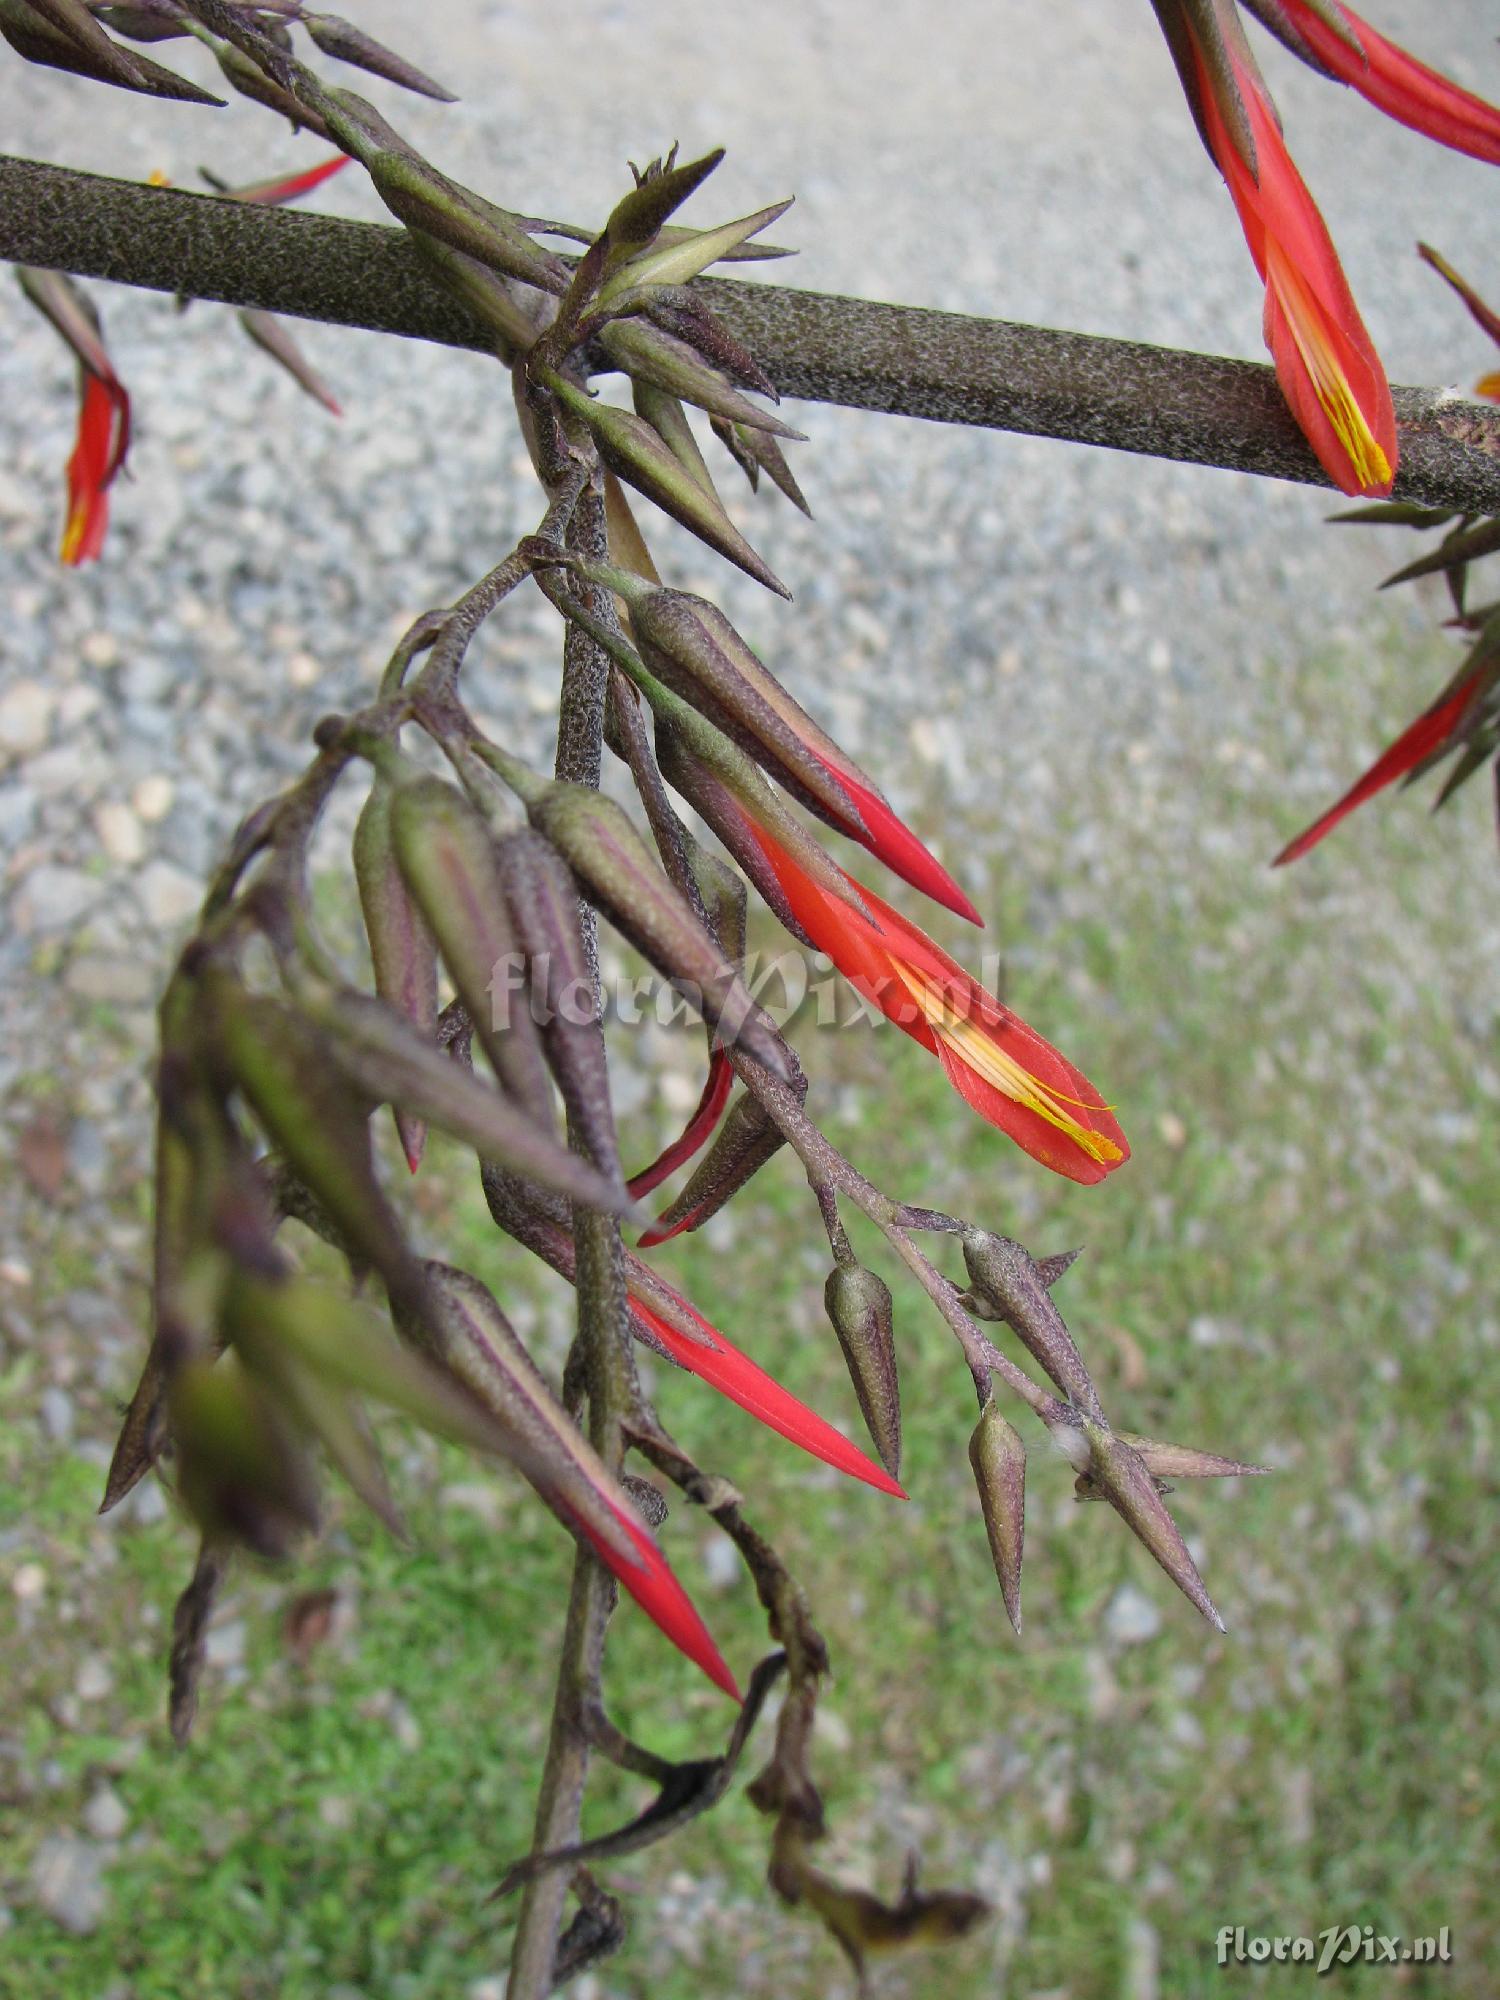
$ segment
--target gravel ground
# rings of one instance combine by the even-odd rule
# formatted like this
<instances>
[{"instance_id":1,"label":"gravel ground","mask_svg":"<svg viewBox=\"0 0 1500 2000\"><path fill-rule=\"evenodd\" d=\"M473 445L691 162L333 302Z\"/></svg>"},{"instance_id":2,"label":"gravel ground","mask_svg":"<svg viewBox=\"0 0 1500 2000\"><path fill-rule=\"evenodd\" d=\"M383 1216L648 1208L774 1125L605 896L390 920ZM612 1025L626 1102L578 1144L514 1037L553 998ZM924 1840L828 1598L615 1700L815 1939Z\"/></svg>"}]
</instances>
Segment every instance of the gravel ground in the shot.
<instances>
[{"instance_id":1,"label":"gravel ground","mask_svg":"<svg viewBox=\"0 0 1500 2000\"><path fill-rule=\"evenodd\" d=\"M335 425L244 343L227 312L98 288L113 354L135 396L140 430L102 563L76 574L55 564L62 476L73 420L72 374L49 330L6 288L0 305L0 1119L27 1169L0 1189L0 1305L15 1340L38 1334L58 1391L42 1411L50 1448L71 1441L76 1369L123 1381L144 1242L133 1190L147 1152L150 1007L214 854L242 813L301 763L317 715L361 698L400 626L485 568L536 516L503 380L481 359L320 327L304 343L348 410ZM1056 885L1038 916L1050 952L1149 857L1235 849L1234 787L1283 791L1288 834L1362 761L1391 723L1348 691L1320 703L1319 669L1430 629L1433 601L1372 596L1403 540L1322 530L1327 496L1192 468L816 408L792 412L813 437L797 461L818 522L761 503L741 516L798 601L772 605L669 534L680 582L713 590L847 744L962 855L967 836ZM1147 8L1060 0L1044 9L966 0L930 7L777 0L733 14L680 0L520 9L449 0L416 13L379 0L359 20L466 93L457 107L380 99L442 166L519 208L596 220L621 187L625 158L726 143L730 160L692 214L710 220L794 191L799 203L777 234L802 246L797 283L1257 356L1260 296L1222 187L1201 155ZM1267 60L1297 156L1321 201L1393 380L1468 381L1490 362L1484 343L1412 251L1420 235L1499 292L1500 214L1482 168L1421 142L1273 52ZM155 105L15 65L7 51L7 143L13 150L127 176L255 178L319 152L240 103L221 114ZM484 639L482 713L539 750L554 699L552 614L522 602ZM1490 5L1381 0L1379 24L1475 88L1500 91ZM1450 833L1430 877L1461 928L1489 907L1491 856ZM89 1260L62 1327L31 1329L26 1298L42 1264L66 1249ZM1400 925L1365 880L1326 890L1329 922ZM1494 1022L1495 947L1472 945L1460 1004ZM559 59L573 91L546 137L536 102ZM341 213L379 212L351 175L319 197Z\"/></svg>"}]
</instances>

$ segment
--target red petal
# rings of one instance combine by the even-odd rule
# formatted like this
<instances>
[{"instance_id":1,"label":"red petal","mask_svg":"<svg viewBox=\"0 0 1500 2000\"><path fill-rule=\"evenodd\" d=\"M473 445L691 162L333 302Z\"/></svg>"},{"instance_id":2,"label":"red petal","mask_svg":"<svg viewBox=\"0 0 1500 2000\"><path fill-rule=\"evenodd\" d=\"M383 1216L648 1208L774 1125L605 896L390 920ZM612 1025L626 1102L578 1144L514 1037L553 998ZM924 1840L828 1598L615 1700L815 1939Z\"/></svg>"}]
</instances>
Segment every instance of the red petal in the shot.
<instances>
[{"instance_id":1,"label":"red petal","mask_svg":"<svg viewBox=\"0 0 1500 2000\"><path fill-rule=\"evenodd\" d=\"M904 1489L860 1449L768 1375L680 1296L657 1280L677 1308L691 1319L698 1338L687 1338L632 1290L631 1309L638 1319L678 1363L771 1428L822 1461L889 1494L905 1499ZM627 1284L634 1285L634 1274L627 1273Z\"/></svg>"},{"instance_id":2,"label":"red petal","mask_svg":"<svg viewBox=\"0 0 1500 2000\"><path fill-rule=\"evenodd\" d=\"M349 164L349 155L339 154L298 174L255 184L233 191L233 198L256 205L275 205L285 203L313 190Z\"/></svg>"},{"instance_id":3,"label":"red petal","mask_svg":"<svg viewBox=\"0 0 1500 2000\"><path fill-rule=\"evenodd\" d=\"M664 1634L724 1692L737 1702L743 1700L732 1673L695 1607L649 1531L623 1509L615 1508L616 1518L638 1552L638 1567L625 1560L606 1541L574 1517L598 1556Z\"/></svg>"},{"instance_id":4,"label":"red petal","mask_svg":"<svg viewBox=\"0 0 1500 2000\"><path fill-rule=\"evenodd\" d=\"M630 1194L637 1199L652 1191L705 1145L720 1121L732 1092L733 1072L725 1051L715 1046L710 1055L708 1077L699 1103L680 1136L667 1147L649 1167L630 1179L627 1184Z\"/></svg>"},{"instance_id":5,"label":"red petal","mask_svg":"<svg viewBox=\"0 0 1500 2000\"><path fill-rule=\"evenodd\" d=\"M1210 145L1234 201L1256 267L1267 284L1264 333L1284 396L1325 471L1340 489L1352 495L1382 495L1391 491L1398 459L1394 411L1383 367L1361 318L1324 221L1284 144L1274 112L1255 75L1237 62L1234 71L1256 146L1257 173L1253 175L1225 126L1205 70L1200 95ZM1354 457L1317 391L1303 342L1311 342L1327 372L1340 380L1387 464L1384 476ZM1278 269L1285 264L1304 294L1310 321L1297 338Z\"/></svg>"},{"instance_id":6,"label":"red petal","mask_svg":"<svg viewBox=\"0 0 1500 2000\"><path fill-rule=\"evenodd\" d=\"M904 880L971 923L982 927L983 918L961 888L875 789L862 782L845 769L836 769L833 774L850 794L867 831L862 833L852 826L844 830Z\"/></svg>"},{"instance_id":7,"label":"red petal","mask_svg":"<svg viewBox=\"0 0 1500 2000\"><path fill-rule=\"evenodd\" d=\"M1338 9L1357 36L1368 60L1362 64L1356 52L1302 0L1281 0L1292 24L1324 65L1386 114L1446 146L1492 163L1500 163L1500 111L1382 37L1347 6Z\"/></svg>"},{"instance_id":8,"label":"red petal","mask_svg":"<svg viewBox=\"0 0 1500 2000\"><path fill-rule=\"evenodd\" d=\"M798 922L863 996L928 1051L939 1056L950 1082L973 1108L1042 1163L1074 1180L1092 1184L1129 1158L1128 1141L1099 1093L1062 1053L992 995L924 933L862 884L856 885L873 918L871 922L814 883L767 834L755 831ZM939 987L956 1011L985 1030L992 1041L1065 1105L1078 1123L1118 1147L1119 1159L1099 1162L1057 1127L997 1089L943 1044L894 970L895 961L904 962Z\"/></svg>"},{"instance_id":9,"label":"red petal","mask_svg":"<svg viewBox=\"0 0 1500 2000\"><path fill-rule=\"evenodd\" d=\"M1423 713L1386 750L1337 803L1283 849L1271 865L1282 866L1300 858L1327 835L1344 818L1371 797L1397 780L1447 741L1461 719L1470 699L1475 677L1470 677L1449 697Z\"/></svg>"},{"instance_id":10,"label":"red petal","mask_svg":"<svg viewBox=\"0 0 1500 2000\"><path fill-rule=\"evenodd\" d=\"M107 487L122 460L128 436L128 399L121 385L89 371L82 371L81 400L75 445L67 466L68 512L60 553L62 562L73 566L96 558L102 550L108 519Z\"/></svg>"},{"instance_id":11,"label":"red petal","mask_svg":"<svg viewBox=\"0 0 1500 2000\"><path fill-rule=\"evenodd\" d=\"M1130 1156L1123 1133L1105 1107L1091 1105L1079 1113L1079 1122L1111 1139L1120 1151L1120 1158L1107 1161L1095 1159L1059 1128L999 1090L965 1063L947 1044L939 1044L938 1057L952 1086L982 1117L1012 1138L1026 1153L1056 1173L1084 1185L1097 1184Z\"/></svg>"}]
</instances>

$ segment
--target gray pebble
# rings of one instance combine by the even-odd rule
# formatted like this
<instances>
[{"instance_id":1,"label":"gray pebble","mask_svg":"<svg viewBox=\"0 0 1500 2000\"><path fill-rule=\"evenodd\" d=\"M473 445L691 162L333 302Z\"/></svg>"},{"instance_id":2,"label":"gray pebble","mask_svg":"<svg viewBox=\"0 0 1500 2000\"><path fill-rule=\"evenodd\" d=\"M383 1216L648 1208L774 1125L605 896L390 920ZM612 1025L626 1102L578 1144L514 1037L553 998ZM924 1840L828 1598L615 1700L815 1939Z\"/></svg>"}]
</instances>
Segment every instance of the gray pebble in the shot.
<instances>
[{"instance_id":1,"label":"gray pebble","mask_svg":"<svg viewBox=\"0 0 1500 2000\"><path fill-rule=\"evenodd\" d=\"M13 906L14 921L19 932L29 935L60 931L72 928L98 901L105 885L76 869L45 863L32 870L24 879Z\"/></svg>"},{"instance_id":2,"label":"gray pebble","mask_svg":"<svg viewBox=\"0 0 1500 2000\"><path fill-rule=\"evenodd\" d=\"M22 679L0 693L0 752L17 757L27 757L40 750L47 740L56 700L53 690L36 681Z\"/></svg>"},{"instance_id":3,"label":"gray pebble","mask_svg":"<svg viewBox=\"0 0 1500 2000\"><path fill-rule=\"evenodd\" d=\"M195 913L202 900L204 886L200 878L166 860L157 860L148 864L137 879L136 892L148 922L157 929L170 930L183 923Z\"/></svg>"},{"instance_id":4,"label":"gray pebble","mask_svg":"<svg viewBox=\"0 0 1500 2000\"><path fill-rule=\"evenodd\" d=\"M108 1660L101 1654L89 1654L81 1661L75 1674L74 1689L76 1696L83 1701L94 1701L105 1698L114 1688L114 1674Z\"/></svg>"},{"instance_id":5,"label":"gray pebble","mask_svg":"<svg viewBox=\"0 0 1500 2000\"><path fill-rule=\"evenodd\" d=\"M98 1929L109 1908L109 1892L103 1878L102 1856L94 1846L71 1835L47 1837L40 1845L32 1863L31 1886L34 1902L65 1930L76 1936L88 1936Z\"/></svg>"},{"instance_id":6,"label":"gray pebble","mask_svg":"<svg viewBox=\"0 0 1500 2000\"><path fill-rule=\"evenodd\" d=\"M74 1401L67 1391L55 1385L50 1385L42 1391L39 1401L39 1410L43 1430L52 1442L63 1445L72 1439L75 1425Z\"/></svg>"},{"instance_id":7,"label":"gray pebble","mask_svg":"<svg viewBox=\"0 0 1500 2000\"><path fill-rule=\"evenodd\" d=\"M1153 1639L1161 1630L1162 1616L1154 1600L1133 1584L1125 1584L1120 1587L1111 1599L1104 1616L1105 1628L1110 1638L1120 1645L1140 1644Z\"/></svg>"},{"instance_id":8,"label":"gray pebble","mask_svg":"<svg viewBox=\"0 0 1500 2000\"><path fill-rule=\"evenodd\" d=\"M243 1662L246 1650L247 1630L244 1619L235 1619L212 1627L207 1638L205 1651L207 1662L220 1670L238 1666Z\"/></svg>"},{"instance_id":9,"label":"gray pebble","mask_svg":"<svg viewBox=\"0 0 1500 2000\"><path fill-rule=\"evenodd\" d=\"M92 1838L103 1841L118 1840L124 1833L129 1817L123 1802L113 1787L106 1782L92 1792L83 1810L82 1821L85 1830Z\"/></svg>"}]
</instances>

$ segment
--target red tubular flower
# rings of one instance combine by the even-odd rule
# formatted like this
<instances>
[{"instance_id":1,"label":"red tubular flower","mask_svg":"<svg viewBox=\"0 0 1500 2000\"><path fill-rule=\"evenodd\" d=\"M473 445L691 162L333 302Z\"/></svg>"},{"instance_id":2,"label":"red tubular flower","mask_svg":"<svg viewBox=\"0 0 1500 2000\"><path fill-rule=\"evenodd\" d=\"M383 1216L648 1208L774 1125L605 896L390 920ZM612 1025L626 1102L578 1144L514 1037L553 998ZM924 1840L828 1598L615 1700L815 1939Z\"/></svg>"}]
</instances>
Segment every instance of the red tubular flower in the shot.
<instances>
[{"instance_id":1,"label":"red tubular flower","mask_svg":"<svg viewBox=\"0 0 1500 2000\"><path fill-rule=\"evenodd\" d=\"M1420 715L1356 782L1342 798L1279 853L1272 865L1279 867L1299 859L1364 802L1417 767L1449 740L1461 722L1484 668L1467 678L1449 695Z\"/></svg>"},{"instance_id":2,"label":"red tubular flower","mask_svg":"<svg viewBox=\"0 0 1500 2000\"><path fill-rule=\"evenodd\" d=\"M1274 108L1248 57L1229 45L1225 51L1254 149L1253 164L1240 152L1220 104L1209 63L1194 41L1197 96L1206 142L1229 188L1255 265L1266 285L1264 334L1283 394L1315 454L1335 485L1352 496L1380 497L1391 492L1398 458L1394 411L1384 370L1362 321L1324 221L1285 147Z\"/></svg>"},{"instance_id":3,"label":"red tubular flower","mask_svg":"<svg viewBox=\"0 0 1500 2000\"><path fill-rule=\"evenodd\" d=\"M904 1490L847 1438L784 1388L741 1351L639 1257L626 1252L625 1273L630 1305L639 1336L787 1439L830 1465L895 1497L905 1498ZM522 1240L571 1283L576 1281L576 1249L571 1235L557 1221L534 1219Z\"/></svg>"},{"instance_id":4,"label":"red tubular flower","mask_svg":"<svg viewBox=\"0 0 1500 2000\"><path fill-rule=\"evenodd\" d=\"M80 406L76 442L67 466L68 510L59 556L69 566L97 559L102 549L108 522L108 488L124 460L130 437L130 402L125 388L113 374L106 376L80 366Z\"/></svg>"},{"instance_id":5,"label":"red tubular flower","mask_svg":"<svg viewBox=\"0 0 1500 2000\"><path fill-rule=\"evenodd\" d=\"M619 1527L635 1549L636 1562L626 1559L580 1517L573 1517L595 1553L665 1635L724 1692L737 1702L743 1700L733 1675L695 1607L646 1527L622 1508L611 1507Z\"/></svg>"},{"instance_id":6,"label":"red tubular flower","mask_svg":"<svg viewBox=\"0 0 1500 2000\"><path fill-rule=\"evenodd\" d=\"M586 572L621 596L629 607L632 629L650 671L722 729L808 807L924 893L978 926L983 922L972 901L896 813L867 776L802 707L713 604L608 564L595 564Z\"/></svg>"},{"instance_id":7,"label":"red tubular flower","mask_svg":"<svg viewBox=\"0 0 1500 2000\"><path fill-rule=\"evenodd\" d=\"M699 1103L683 1131L650 1166L630 1179L627 1185L632 1198L639 1199L652 1191L701 1149L712 1135L727 1105L733 1086L733 1073L726 1051L716 1046L710 1056L708 1077Z\"/></svg>"},{"instance_id":8,"label":"red tubular flower","mask_svg":"<svg viewBox=\"0 0 1500 2000\"><path fill-rule=\"evenodd\" d=\"M1385 39L1340 0L1323 0L1320 8L1301 0L1273 0L1273 6L1322 66L1392 118L1446 146L1491 163L1500 164L1500 111ZM1344 32L1327 19L1334 15Z\"/></svg>"},{"instance_id":9,"label":"red tubular flower","mask_svg":"<svg viewBox=\"0 0 1500 2000\"><path fill-rule=\"evenodd\" d=\"M839 817L826 803L803 795L804 802L828 822L863 847L899 877L967 921L981 927L984 922L974 904L913 831L905 824L863 771L811 717L746 646L736 654L737 665L848 800L853 810L847 817Z\"/></svg>"},{"instance_id":10,"label":"red tubular flower","mask_svg":"<svg viewBox=\"0 0 1500 2000\"><path fill-rule=\"evenodd\" d=\"M1085 1185L1098 1182L1130 1156L1128 1144L1112 1113L1085 1077L1054 1047L996 999L923 933L861 884L853 883L870 914L867 918L812 879L797 861L747 815L744 828L762 850L799 925L865 998L940 1060L950 1083L977 1112L1051 1170Z\"/></svg>"},{"instance_id":11,"label":"red tubular flower","mask_svg":"<svg viewBox=\"0 0 1500 2000\"><path fill-rule=\"evenodd\" d=\"M645 1264L632 1256L628 1259L626 1279L631 1311L650 1341L659 1344L674 1360L784 1437L835 1468L897 1498L907 1497L899 1484L856 1445L776 1382Z\"/></svg>"},{"instance_id":12,"label":"red tubular flower","mask_svg":"<svg viewBox=\"0 0 1500 2000\"><path fill-rule=\"evenodd\" d=\"M968 896L866 778L821 731L816 732L826 769L850 798L856 814L848 821L830 821L911 885L971 923L982 927L983 919ZM809 747L815 747L815 739L809 738Z\"/></svg>"}]
</instances>

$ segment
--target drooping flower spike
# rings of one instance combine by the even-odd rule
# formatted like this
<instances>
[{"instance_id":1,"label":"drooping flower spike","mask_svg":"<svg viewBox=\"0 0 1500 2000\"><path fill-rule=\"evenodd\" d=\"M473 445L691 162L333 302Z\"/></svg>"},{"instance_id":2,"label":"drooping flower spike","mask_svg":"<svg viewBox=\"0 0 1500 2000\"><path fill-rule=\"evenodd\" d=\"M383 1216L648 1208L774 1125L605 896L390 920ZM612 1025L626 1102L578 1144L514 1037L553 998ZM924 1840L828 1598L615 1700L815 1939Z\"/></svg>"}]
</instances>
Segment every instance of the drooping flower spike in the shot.
<instances>
[{"instance_id":1,"label":"drooping flower spike","mask_svg":"<svg viewBox=\"0 0 1500 2000\"><path fill-rule=\"evenodd\" d=\"M1156 7L1205 143L1227 185L1252 257L1266 287L1264 332L1281 390L1321 466L1341 492L1375 498L1390 492L1397 473L1396 416L1384 370L1356 305L1326 225L1286 147L1274 106L1233 10L1209 0L1156 0Z\"/></svg>"},{"instance_id":2,"label":"drooping flower spike","mask_svg":"<svg viewBox=\"0 0 1500 2000\"><path fill-rule=\"evenodd\" d=\"M1252 13L1293 52L1352 88L1387 115L1443 145L1491 163L1500 164L1500 110L1471 93L1383 37L1341 0L1242 0Z\"/></svg>"},{"instance_id":3,"label":"drooping flower spike","mask_svg":"<svg viewBox=\"0 0 1500 2000\"><path fill-rule=\"evenodd\" d=\"M1080 1071L1015 1013L1003 1006L928 937L865 887L846 876L868 915L831 893L746 812L733 835L737 846L748 840L759 849L798 925L868 1002L939 1059L952 1086L978 1113L1052 1171L1083 1184L1095 1184L1130 1157L1128 1143L1111 1110Z\"/></svg>"}]
</instances>

